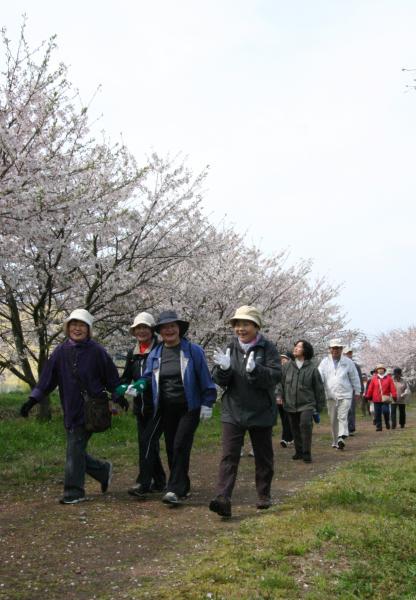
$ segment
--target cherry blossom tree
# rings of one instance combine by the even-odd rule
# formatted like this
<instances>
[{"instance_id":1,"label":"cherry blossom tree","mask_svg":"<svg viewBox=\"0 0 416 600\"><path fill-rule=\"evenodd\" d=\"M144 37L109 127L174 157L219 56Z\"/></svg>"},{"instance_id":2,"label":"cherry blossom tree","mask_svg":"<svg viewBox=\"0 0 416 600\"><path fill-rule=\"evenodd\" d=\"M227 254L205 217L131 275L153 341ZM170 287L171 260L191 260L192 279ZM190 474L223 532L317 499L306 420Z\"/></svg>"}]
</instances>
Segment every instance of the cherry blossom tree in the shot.
<instances>
[{"instance_id":1,"label":"cherry blossom tree","mask_svg":"<svg viewBox=\"0 0 416 600\"><path fill-rule=\"evenodd\" d=\"M4 30L3 37L7 67L0 81L0 250L3 258L0 267L0 369L8 369L28 385L33 386L52 348L60 338L63 319L73 307L83 306L96 316L96 333L102 341L127 325L136 307L151 307L159 301L162 275L170 268L191 256L205 251L205 232L210 229L200 210L200 189L206 172L195 177L178 161L151 156L144 168L140 168L124 146L93 138L89 130L89 114L67 79L67 70L64 64L52 69L52 55L55 49L54 38L33 52L28 47L23 26L18 47L14 52Z\"/></svg>"},{"instance_id":2,"label":"cherry blossom tree","mask_svg":"<svg viewBox=\"0 0 416 600\"><path fill-rule=\"evenodd\" d=\"M367 340L360 349L359 356L362 363L368 372L376 367L376 363L382 363L388 368L400 367L407 378L413 382L416 378L416 326L411 326L406 329L397 329L377 335L372 341Z\"/></svg>"}]
</instances>

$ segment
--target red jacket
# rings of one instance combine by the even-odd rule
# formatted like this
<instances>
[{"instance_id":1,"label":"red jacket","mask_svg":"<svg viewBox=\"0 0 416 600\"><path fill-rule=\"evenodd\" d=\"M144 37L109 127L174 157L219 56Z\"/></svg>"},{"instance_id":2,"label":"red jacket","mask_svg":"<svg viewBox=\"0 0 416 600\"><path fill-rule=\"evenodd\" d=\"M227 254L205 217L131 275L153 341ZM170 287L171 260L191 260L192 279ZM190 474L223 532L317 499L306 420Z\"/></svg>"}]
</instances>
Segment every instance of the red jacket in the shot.
<instances>
[{"instance_id":1,"label":"red jacket","mask_svg":"<svg viewBox=\"0 0 416 600\"><path fill-rule=\"evenodd\" d=\"M378 377L378 375L373 375L367 388L365 396L368 400L375 402L382 402L381 395L391 395L395 401L397 399L397 391L392 378L390 375L386 375L382 378Z\"/></svg>"}]
</instances>

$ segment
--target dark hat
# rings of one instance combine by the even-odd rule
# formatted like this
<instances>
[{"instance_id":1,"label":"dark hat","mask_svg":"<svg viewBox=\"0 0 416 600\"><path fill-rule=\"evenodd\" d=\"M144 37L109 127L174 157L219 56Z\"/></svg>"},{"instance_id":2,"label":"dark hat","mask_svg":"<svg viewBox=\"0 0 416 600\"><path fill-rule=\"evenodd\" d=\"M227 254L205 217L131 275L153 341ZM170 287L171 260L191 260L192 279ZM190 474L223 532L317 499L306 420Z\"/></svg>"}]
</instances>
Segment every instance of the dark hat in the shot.
<instances>
[{"instance_id":1,"label":"dark hat","mask_svg":"<svg viewBox=\"0 0 416 600\"><path fill-rule=\"evenodd\" d=\"M176 322L179 326L179 330L180 338L184 336L188 330L189 326L189 322L188 322L179 318L175 310L167 310L161 312L154 328L157 333L159 333L161 325L169 323Z\"/></svg>"},{"instance_id":2,"label":"dark hat","mask_svg":"<svg viewBox=\"0 0 416 600\"><path fill-rule=\"evenodd\" d=\"M393 374L395 376L401 376L402 374L402 369L398 367L396 367L395 369L394 367Z\"/></svg>"}]
</instances>

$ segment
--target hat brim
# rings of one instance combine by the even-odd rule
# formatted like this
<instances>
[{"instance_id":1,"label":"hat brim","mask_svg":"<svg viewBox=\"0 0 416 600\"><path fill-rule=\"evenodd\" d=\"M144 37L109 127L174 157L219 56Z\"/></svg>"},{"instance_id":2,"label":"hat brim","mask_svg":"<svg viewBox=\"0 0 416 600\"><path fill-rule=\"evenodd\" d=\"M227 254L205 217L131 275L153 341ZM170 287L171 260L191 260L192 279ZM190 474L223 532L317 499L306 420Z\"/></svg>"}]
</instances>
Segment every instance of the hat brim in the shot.
<instances>
[{"instance_id":1,"label":"hat brim","mask_svg":"<svg viewBox=\"0 0 416 600\"><path fill-rule=\"evenodd\" d=\"M179 333L180 337L183 337L187 332L189 328L189 322L177 319L173 319L169 318L170 319L164 319L160 321L154 326L154 330L158 333L160 333L160 327L163 325L171 323L177 323L179 327Z\"/></svg>"},{"instance_id":2,"label":"hat brim","mask_svg":"<svg viewBox=\"0 0 416 600\"><path fill-rule=\"evenodd\" d=\"M261 325L252 318L247 316L243 316L241 317L235 318L230 319L229 323L233 328L235 326L235 322L238 321L242 320L251 322L252 323L259 329L261 329Z\"/></svg>"}]
</instances>

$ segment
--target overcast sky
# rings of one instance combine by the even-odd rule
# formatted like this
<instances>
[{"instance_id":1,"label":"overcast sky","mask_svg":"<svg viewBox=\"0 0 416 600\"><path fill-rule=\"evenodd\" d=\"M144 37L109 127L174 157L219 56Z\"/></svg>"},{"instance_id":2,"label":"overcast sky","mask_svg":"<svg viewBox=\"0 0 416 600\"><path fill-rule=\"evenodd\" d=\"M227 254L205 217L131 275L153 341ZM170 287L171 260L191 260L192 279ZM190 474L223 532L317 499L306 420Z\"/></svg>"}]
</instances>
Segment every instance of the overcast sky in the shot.
<instances>
[{"instance_id":1,"label":"overcast sky","mask_svg":"<svg viewBox=\"0 0 416 600\"><path fill-rule=\"evenodd\" d=\"M34 44L57 33L59 58L70 67L69 78L87 102L99 84L102 88L92 105L94 114L103 114L100 125L114 140L122 133L124 141L140 162L153 150L162 155L182 152L195 173L210 165L204 206L216 222L224 216L267 254L288 247L292 261L311 257L315 276L324 275L333 283L344 283L339 299L353 326L369 334L414 324L415 261L415 196L416 92L406 89L416 74L402 72L402 67L416 67L416 2L412 0L151 0L73 0L69 3L55 0L15 0L2 6L1 22L12 39L17 37L23 12L28 16L28 37Z\"/></svg>"}]
</instances>

